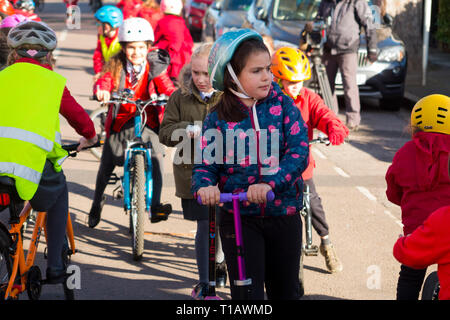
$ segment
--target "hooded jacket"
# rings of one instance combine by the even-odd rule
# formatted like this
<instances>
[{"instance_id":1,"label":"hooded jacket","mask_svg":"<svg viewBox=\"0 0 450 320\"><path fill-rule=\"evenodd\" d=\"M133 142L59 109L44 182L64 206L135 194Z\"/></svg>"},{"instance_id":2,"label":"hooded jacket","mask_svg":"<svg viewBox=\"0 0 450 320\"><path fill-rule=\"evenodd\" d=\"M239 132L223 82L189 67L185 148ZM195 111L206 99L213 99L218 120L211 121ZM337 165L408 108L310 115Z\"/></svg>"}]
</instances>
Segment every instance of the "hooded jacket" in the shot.
<instances>
[{"instance_id":1,"label":"hooded jacket","mask_svg":"<svg viewBox=\"0 0 450 320\"><path fill-rule=\"evenodd\" d=\"M402 222L404 226L404 235L409 234L424 222L431 213L441 207L450 205L450 179L448 173L448 163L450 148L450 135L427 132L419 132L414 135L412 140L407 142L394 156L392 164L388 169L386 175L387 188L386 193L388 199L401 207L402 215Z\"/></svg>"},{"instance_id":2,"label":"hooded jacket","mask_svg":"<svg viewBox=\"0 0 450 320\"><path fill-rule=\"evenodd\" d=\"M228 122L219 119L217 110L212 112L205 118L201 140L202 158L201 164L194 164L191 192L195 195L200 188L218 184L219 190L223 193L233 193L246 192L250 184L266 183L271 186L275 194L275 200L262 205L252 204L247 206L241 205L241 214L257 216L280 216L297 214L302 204L302 180L301 175L307 166L309 152L307 131L308 129L292 99L284 95L277 83L273 82L267 97L257 102L256 111L261 131L259 137L255 130L255 121L252 111L237 98L237 105L249 116L238 122ZM232 213L232 203L225 203L224 209Z\"/></svg>"},{"instance_id":3,"label":"hooded jacket","mask_svg":"<svg viewBox=\"0 0 450 320\"><path fill-rule=\"evenodd\" d=\"M183 145L183 141L191 141L190 146L191 156L189 160L182 163L173 162L173 171L176 189L176 196L185 199L192 199L193 196L190 190L191 184L192 172L194 161L194 144L198 139L194 140L187 137L187 135L180 136L176 135L179 139L172 140L172 135L176 129L185 130L188 125L193 125L197 122L202 122L211 108L219 101L222 92L216 91L207 102L202 99L199 92L192 79L190 63L182 69L179 79L180 88L171 95L166 106L164 117L160 127L159 136L160 142L169 147L175 147L179 145L177 149L177 155L183 158L182 148L187 147Z\"/></svg>"},{"instance_id":4,"label":"hooded jacket","mask_svg":"<svg viewBox=\"0 0 450 320\"><path fill-rule=\"evenodd\" d=\"M450 300L450 206L446 206L432 213L424 223L411 234L408 236L399 238L395 244L393 250L394 257L401 263L410 267L417 269L423 269L434 264L438 264L437 272L440 284L439 300Z\"/></svg>"}]
</instances>

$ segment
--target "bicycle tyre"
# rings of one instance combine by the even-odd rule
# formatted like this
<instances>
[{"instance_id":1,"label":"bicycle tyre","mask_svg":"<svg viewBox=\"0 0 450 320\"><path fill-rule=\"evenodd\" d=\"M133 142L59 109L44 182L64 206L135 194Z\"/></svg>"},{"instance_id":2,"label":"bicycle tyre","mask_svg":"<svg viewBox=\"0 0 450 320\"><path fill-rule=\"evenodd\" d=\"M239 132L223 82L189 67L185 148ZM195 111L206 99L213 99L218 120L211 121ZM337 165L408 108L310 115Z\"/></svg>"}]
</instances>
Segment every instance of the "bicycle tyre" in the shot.
<instances>
[{"instance_id":1,"label":"bicycle tyre","mask_svg":"<svg viewBox=\"0 0 450 320\"><path fill-rule=\"evenodd\" d=\"M0 227L0 300L3 300L6 290L12 271L12 262L11 257L9 254L9 248L12 243L11 235L5 233L7 232Z\"/></svg>"},{"instance_id":2,"label":"bicycle tyre","mask_svg":"<svg viewBox=\"0 0 450 320\"><path fill-rule=\"evenodd\" d=\"M134 156L133 167L133 182L131 190L132 190L132 203L130 215L131 215L132 239L133 260L138 261L142 259L144 248L144 229L146 208L145 195L145 183L146 179L145 172L145 167L144 154L139 153Z\"/></svg>"},{"instance_id":3,"label":"bicycle tyre","mask_svg":"<svg viewBox=\"0 0 450 320\"><path fill-rule=\"evenodd\" d=\"M90 117L94 124L95 129L99 134L98 133L98 138L101 143L102 146L106 139L106 132L104 126L106 119L108 108L106 107L101 107L91 112ZM101 159L102 151L103 147L101 146L97 148L91 148L89 149L92 154L99 160Z\"/></svg>"},{"instance_id":4,"label":"bicycle tyre","mask_svg":"<svg viewBox=\"0 0 450 320\"><path fill-rule=\"evenodd\" d=\"M422 300L439 300L438 296L439 294L440 286L437 271L433 271L435 272L430 273L426 279L424 283L423 289L422 292Z\"/></svg>"},{"instance_id":5,"label":"bicycle tyre","mask_svg":"<svg viewBox=\"0 0 450 320\"><path fill-rule=\"evenodd\" d=\"M300 257L299 270L299 286L300 284L299 291L299 296L300 298L304 296L305 291L304 288L304 259L305 253L304 255L304 250L302 249Z\"/></svg>"}]
</instances>

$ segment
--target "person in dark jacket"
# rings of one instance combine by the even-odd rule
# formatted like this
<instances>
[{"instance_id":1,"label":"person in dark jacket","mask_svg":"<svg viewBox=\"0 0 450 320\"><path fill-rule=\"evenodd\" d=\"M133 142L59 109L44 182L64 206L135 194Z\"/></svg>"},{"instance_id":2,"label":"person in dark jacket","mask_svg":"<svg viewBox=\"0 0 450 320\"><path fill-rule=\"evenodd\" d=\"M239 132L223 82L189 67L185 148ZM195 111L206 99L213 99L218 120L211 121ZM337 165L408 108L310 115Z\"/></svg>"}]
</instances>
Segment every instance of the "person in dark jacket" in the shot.
<instances>
[{"instance_id":1,"label":"person in dark jacket","mask_svg":"<svg viewBox=\"0 0 450 320\"><path fill-rule=\"evenodd\" d=\"M328 30L327 41L325 44L323 60L326 67L327 73L332 91L334 92L336 75L339 68L343 81L346 112L346 123L348 128L352 131L357 131L361 122L359 93L356 74L358 65L358 52L360 41L360 29L364 28L365 33L367 40L367 46L368 60L372 63L377 60L377 38L371 10L366 0L322 0L318 10L317 19L322 19L326 20L331 18L331 23Z\"/></svg>"}]
</instances>

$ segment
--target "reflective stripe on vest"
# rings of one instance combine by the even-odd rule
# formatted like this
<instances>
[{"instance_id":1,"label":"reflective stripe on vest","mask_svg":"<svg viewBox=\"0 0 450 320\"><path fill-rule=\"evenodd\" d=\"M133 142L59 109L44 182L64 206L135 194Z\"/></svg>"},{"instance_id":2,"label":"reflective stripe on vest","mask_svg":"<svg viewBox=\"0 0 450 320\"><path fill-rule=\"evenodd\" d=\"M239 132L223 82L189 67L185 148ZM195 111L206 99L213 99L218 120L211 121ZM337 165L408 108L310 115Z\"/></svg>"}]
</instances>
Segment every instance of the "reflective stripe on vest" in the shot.
<instances>
[{"instance_id":1,"label":"reflective stripe on vest","mask_svg":"<svg viewBox=\"0 0 450 320\"><path fill-rule=\"evenodd\" d=\"M99 38L101 44L101 48L103 59L104 57L105 62L107 62L115 55L120 52L121 48L121 46L118 40L118 39L117 35L111 43L110 42L109 48L107 45L105 41L105 37L101 34Z\"/></svg>"},{"instance_id":2,"label":"reflective stripe on vest","mask_svg":"<svg viewBox=\"0 0 450 320\"><path fill-rule=\"evenodd\" d=\"M18 195L25 200L30 200L36 192L44 167L47 158L53 162L55 169L60 168L58 162L68 154L60 148L61 136L59 126L59 110L65 85L65 78L52 71L38 65L22 62L18 62L0 71L0 151L0 175L5 175L14 178ZM26 81L27 86L26 91L16 84Z\"/></svg>"}]
</instances>

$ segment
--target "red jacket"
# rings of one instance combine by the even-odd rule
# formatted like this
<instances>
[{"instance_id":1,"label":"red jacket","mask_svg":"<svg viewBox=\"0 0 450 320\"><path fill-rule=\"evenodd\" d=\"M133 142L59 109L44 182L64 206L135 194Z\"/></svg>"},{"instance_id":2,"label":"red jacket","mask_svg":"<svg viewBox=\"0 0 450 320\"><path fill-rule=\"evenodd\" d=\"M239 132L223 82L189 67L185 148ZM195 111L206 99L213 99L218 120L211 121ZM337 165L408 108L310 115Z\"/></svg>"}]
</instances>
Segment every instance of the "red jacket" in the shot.
<instances>
[{"instance_id":1,"label":"red jacket","mask_svg":"<svg viewBox=\"0 0 450 320\"><path fill-rule=\"evenodd\" d=\"M93 66L95 74L99 73L102 69L105 62L102 52L102 51L100 39L98 36L97 46L94 52L93 59ZM118 30L117 30L114 37L113 38L105 37L105 42L108 47L109 47L114 40L118 35Z\"/></svg>"},{"instance_id":2,"label":"red jacket","mask_svg":"<svg viewBox=\"0 0 450 320\"><path fill-rule=\"evenodd\" d=\"M402 212L402 222L404 226L404 234L406 235L411 233L424 222L431 213L441 207L450 205L450 181L448 173L448 163L450 148L450 135L426 132L419 132L414 135L412 140L407 142L403 147L398 150L394 157L391 165L388 169L386 175L387 188L386 193L388 199L395 204L400 205Z\"/></svg>"},{"instance_id":3,"label":"red jacket","mask_svg":"<svg viewBox=\"0 0 450 320\"><path fill-rule=\"evenodd\" d=\"M139 11L136 17L140 17L146 19L151 25L153 29L154 30L155 30L158 23L164 16L164 13L159 9L154 9L146 6L142 6Z\"/></svg>"},{"instance_id":4,"label":"red jacket","mask_svg":"<svg viewBox=\"0 0 450 320\"><path fill-rule=\"evenodd\" d=\"M296 98L295 103L301 112L302 118L308 126L308 138L309 140L313 139L313 130L317 129L328 135L332 130L341 131L345 138L348 134L348 130L342 122L325 104L320 96L307 88L303 87L300 92L299 96ZM315 166L315 161L312 154L310 145L309 162L308 166L302 175L303 180L310 180L313 176L313 170Z\"/></svg>"},{"instance_id":5,"label":"red jacket","mask_svg":"<svg viewBox=\"0 0 450 320\"><path fill-rule=\"evenodd\" d=\"M135 17L136 17L139 11L142 6L142 1L140 0L122 0L115 5L122 10L124 20L128 18Z\"/></svg>"},{"instance_id":6,"label":"red jacket","mask_svg":"<svg viewBox=\"0 0 450 320\"><path fill-rule=\"evenodd\" d=\"M417 269L422 269L434 264L438 264L438 276L440 284L439 300L450 300L450 210L450 206L446 206L435 211L427 218L423 224L416 229L413 233L408 236L399 238L395 244L393 250L394 257L401 263L407 266Z\"/></svg>"},{"instance_id":7,"label":"red jacket","mask_svg":"<svg viewBox=\"0 0 450 320\"><path fill-rule=\"evenodd\" d=\"M189 63L191 58L193 45L194 45L192 38L183 18L179 16L171 15L165 15L158 23L155 32L155 47L157 47L168 51L171 58L171 63L168 70L169 76L172 78L177 78L182 68L185 64Z\"/></svg>"},{"instance_id":8,"label":"red jacket","mask_svg":"<svg viewBox=\"0 0 450 320\"><path fill-rule=\"evenodd\" d=\"M84 137L87 139L92 139L96 134L94 125L89 116L81 105L78 104L71 94L69 90L65 86L61 101L60 114L67 120L69 124L79 135ZM45 68L53 71L50 65L45 64L41 64L35 60L30 58L22 58L18 60L17 59L16 63L22 62L35 64L41 66Z\"/></svg>"},{"instance_id":9,"label":"red jacket","mask_svg":"<svg viewBox=\"0 0 450 320\"><path fill-rule=\"evenodd\" d=\"M176 89L166 72L164 72L150 81L148 77L149 65L150 64L146 63L146 71L134 88L132 87L129 81L129 74L126 74L125 87L123 88L131 88L135 93L134 100L148 100L152 94L163 94L170 96ZM120 106L120 108L113 123L113 112L109 111L105 126L105 128L109 137L111 125L112 125L112 131L119 132L124 124L134 117L136 107L131 104L124 104ZM162 120L164 113L164 108L148 107L146 110L147 116L147 120L146 124L151 128L154 129L158 128ZM99 79L97 81L94 86L94 94L96 93L97 89L106 90L111 92L118 89L114 85L114 80L111 73L107 72Z\"/></svg>"},{"instance_id":10,"label":"red jacket","mask_svg":"<svg viewBox=\"0 0 450 320\"><path fill-rule=\"evenodd\" d=\"M19 9L15 9L15 14L19 14L29 18L30 19L34 21L42 21L39 16L35 13L33 13L23 10Z\"/></svg>"}]
</instances>

